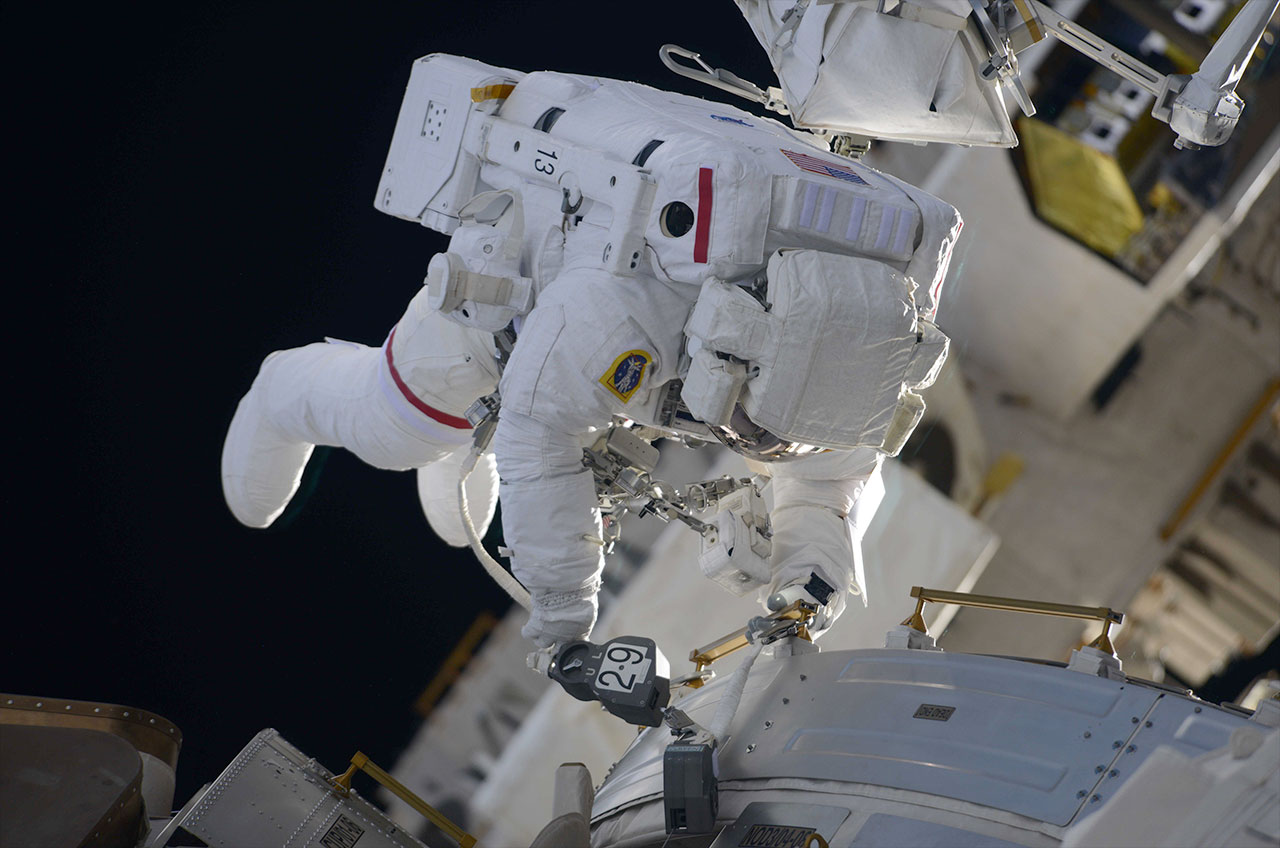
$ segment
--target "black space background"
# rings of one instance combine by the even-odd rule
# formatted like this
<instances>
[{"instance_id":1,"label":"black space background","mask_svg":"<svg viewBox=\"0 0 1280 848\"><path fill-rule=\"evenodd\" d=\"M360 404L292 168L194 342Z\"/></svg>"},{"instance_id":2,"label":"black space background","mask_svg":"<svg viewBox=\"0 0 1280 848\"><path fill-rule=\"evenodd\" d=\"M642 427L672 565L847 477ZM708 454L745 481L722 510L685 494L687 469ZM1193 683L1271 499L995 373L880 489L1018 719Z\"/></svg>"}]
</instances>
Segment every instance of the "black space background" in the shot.
<instances>
[{"instance_id":1,"label":"black space background","mask_svg":"<svg viewBox=\"0 0 1280 848\"><path fill-rule=\"evenodd\" d=\"M706 97L713 94L662 69L655 52L667 40L701 51L709 61L761 82L771 79L764 55L733 3L434 2L370 4L128 4L5 6L3 13L5 239L5 579L0 594L0 691L121 703L154 710L184 730L176 805L217 774L257 730L270 726L335 770L358 748L389 767L416 726L412 702L479 610L504 611L508 601L469 557L435 542L418 507L413 475L377 471L339 450L329 456L315 493L288 525L257 532L238 526L221 501L219 457L225 426L265 354L333 336L379 345L417 288L443 236L374 211L372 202L412 61L431 52L454 52L520 70L552 69L632 79Z\"/></svg>"}]
</instances>

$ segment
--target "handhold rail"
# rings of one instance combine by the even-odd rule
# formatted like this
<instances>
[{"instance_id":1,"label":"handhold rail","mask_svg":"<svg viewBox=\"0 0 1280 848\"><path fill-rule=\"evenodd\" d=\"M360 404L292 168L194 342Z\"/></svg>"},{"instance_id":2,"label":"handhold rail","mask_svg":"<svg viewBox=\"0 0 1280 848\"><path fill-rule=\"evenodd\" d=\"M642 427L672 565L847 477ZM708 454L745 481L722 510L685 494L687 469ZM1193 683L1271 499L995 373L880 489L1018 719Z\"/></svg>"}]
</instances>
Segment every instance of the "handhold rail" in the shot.
<instances>
[{"instance_id":1,"label":"handhold rail","mask_svg":"<svg viewBox=\"0 0 1280 848\"><path fill-rule=\"evenodd\" d=\"M1115 656L1115 652L1109 637L1109 629L1112 624L1122 624L1125 614L1107 607L1093 607L947 591L914 586L909 594L918 601L915 610L902 624L923 633L928 633L922 614L925 602L945 603L980 608L1058 616L1100 621L1103 626L1102 632L1089 646Z\"/></svg>"},{"instance_id":2,"label":"handhold rail","mask_svg":"<svg viewBox=\"0 0 1280 848\"><path fill-rule=\"evenodd\" d=\"M392 792L417 812L426 818L460 845L460 848L473 848L477 841L476 837L467 833L373 762L362 752L357 751L352 757L350 767L341 775L332 778L331 783L334 790L344 795L350 791L352 778L357 769L361 770Z\"/></svg>"}]
</instances>

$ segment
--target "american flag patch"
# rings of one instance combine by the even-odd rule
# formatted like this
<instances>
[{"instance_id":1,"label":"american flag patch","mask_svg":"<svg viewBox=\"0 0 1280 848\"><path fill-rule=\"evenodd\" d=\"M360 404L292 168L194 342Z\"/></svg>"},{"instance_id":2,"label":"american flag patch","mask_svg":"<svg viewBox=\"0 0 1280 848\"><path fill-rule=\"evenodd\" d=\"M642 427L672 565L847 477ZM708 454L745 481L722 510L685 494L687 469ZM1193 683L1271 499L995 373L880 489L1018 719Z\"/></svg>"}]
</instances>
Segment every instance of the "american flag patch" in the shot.
<instances>
[{"instance_id":1,"label":"american flag patch","mask_svg":"<svg viewBox=\"0 0 1280 848\"><path fill-rule=\"evenodd\" d=\"M785 149L779 150L797 167L804 171L816 174L823 175L869 187L868 183L856 173L848 167L831 163L808 154Z\"/></svg>"}]
</instances>

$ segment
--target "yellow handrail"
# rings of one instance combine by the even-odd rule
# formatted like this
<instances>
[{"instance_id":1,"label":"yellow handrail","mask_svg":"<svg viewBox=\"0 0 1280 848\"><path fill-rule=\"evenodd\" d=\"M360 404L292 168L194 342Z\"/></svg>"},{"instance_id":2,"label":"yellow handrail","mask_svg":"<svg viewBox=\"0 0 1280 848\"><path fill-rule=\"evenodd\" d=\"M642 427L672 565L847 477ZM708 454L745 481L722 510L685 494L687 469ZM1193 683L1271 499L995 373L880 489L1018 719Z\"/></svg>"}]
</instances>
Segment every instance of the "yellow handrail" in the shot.
<instances>
[{"instance_id":1,"label":"yellow handrail","mask_svg":"<svg viewBox=\"0 0 1280 848\"><path fill-rule=\"evenodd\" d=\"M476 843L476 838L467 833L370 760L361 752L357 751L352 757L350 766L343 774L332 778L332 786L345 795L350 790L352 777L357 769L361 770L385 787L457 842L463 848L472 848Z\"/></svg>"},{"instance_id":2,"label":"yellow handrail","mask_svg":"<svg viewBox=\"0 0 1280 848\"><path fill-rule=\"evenodd\" d=\"M720 658L744 647L750 643L748 636L748 627L743 627L711 643L691 651L689 658L699 672ZM770 614L764 618L777 621L800 621L796 635L800 638L812 641L806 626L811 620L816 608L811 604L797 600L786 607Z\"/></svg>"},{"instance_id":3,"label":"yellow handrail","mask_svg":"<svg viewBox=\"0 0 1280 848\"><path fill-rule=\"evenodd\" d=\"M1102 633L1089 646L1114 655L1114 649L1109 638L1109 629L1112 624L1121 624L1125 615L1108 607L1092 607L946 591L914 586L909 594L917 600L915 612L901 623L925 634L927 630L922 614L925 602L946 603L981 608L1058 616L1101 621L1103 626Z\"/></svg>"}]
</instances>

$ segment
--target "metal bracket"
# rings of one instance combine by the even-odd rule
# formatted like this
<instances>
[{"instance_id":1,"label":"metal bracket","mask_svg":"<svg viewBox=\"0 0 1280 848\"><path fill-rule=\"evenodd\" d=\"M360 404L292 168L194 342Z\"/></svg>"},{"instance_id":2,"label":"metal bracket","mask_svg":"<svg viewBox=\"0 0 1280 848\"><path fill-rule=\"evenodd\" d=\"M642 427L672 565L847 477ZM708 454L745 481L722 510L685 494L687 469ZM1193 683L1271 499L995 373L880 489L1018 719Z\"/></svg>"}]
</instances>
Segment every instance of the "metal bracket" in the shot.
<instances>
[{"instance_id":1,"label":"metal bracket","mask_svg":"<svg viewBox=\"0 0 1280 848\"><path fill-rule=\"evenodd\" d=\"M500 397L496 392L478 399L465 410L464 416L473 428L473 447L479 452L485 452L492 440L497 426L500 408Z\"/></svg>"},{"instance_id":2,"label":"metal bracket","mask_svg":"<svg viewBox=\"0 0 1280 848\"><path fill-rule=\"evenodd\" d=\"M1178 134L1174 147L1191 149L1224 144L1235 128L1244 107L1244 101L1235 94L1235 89L1270 20L1280 5L1276 0L1247 0L1218 38L1194 74L1165 76L1048 7L1042 0L1029 0L1038 16L1048 24L1048 32L1089 58L1154 95L1157 103L1150 114L1169 125Z\"/></svg>"},{"instance_id":3,"label":"metal bracket","mask_svg":"<svg viewBox=\"0 0 1280 848\"><path fill-rule=\"evenodd\" d=\"M670 729L672 736L681 744L718 746L718 740L704 727L693 720L681 709L674 707L668 707L663 710L663 723Z\"/></svg>"},{"instance_id":4,"label":"metal bracket","mask_svg":"<svg viewBox=\"0 0 1280 848\"><path fill-rule=\"evenodd\" d=\"M1040 0L1031 0L1034 10L1043 21L1049 34L1120 76L1138 85L1159 99L1165 84L1165 76L1101 38L1087 29L1055 11Z\"/></svg>"},{"instance_id":5,"label":"metal bracket","mask_svg":"<svg viewBox=\"0 0 1280 848\"><path fill-rule=\"evenodd\" d=\"M653 515L665 522L680 521L704 537L715 532L717 525L697 518L692 514L715 507L722 499L748 486L761 489L753 479L725 477L690 484L683 492L650 476L658 461L658 451L632 430L616 425L589 448L583 449L583 464L592 471L601 508L611 519L609 530L615 542L619 531L617 522L629 511L639 516Z\"/></svg>"},{"instance_id":6,"label":"metal bracket","mask_svg":"<svg viewBox=\"0 0 1280 848\"><path fill-rule=\"evenodd\" d=\"M1029 117L1036 115L1036 109L1021 79L1016 56L1008 37L1008 28L1005 23L1005 7L1000 3L992 4L998 18L993 22L982 0L969 0L984 41L990 53L989 60L981 71L982 78L988 81L998 81L1009 88L1024 114Z\"/></svg>"},{"instance_id":7,"label":"metal bracket","mask_svg":"<svg viewBox=\"0 0 1280 848\"><path fill-rule=\"evenodd\" d=\"M828 145L831 152L836 155L857 161L870 151L873 140L867 137L848 133L830 133L828 140Z\"/></svg>"},{"instance_id":8,"label":"metal bracket","mask_svg":"<svg viewBox=\"0 0 1280 848\"><path fill-rule=\"evenodd\" d=\"M561 213L567 215L573 215L577 213L582 205L584 197L576 176L571 172L566 172L558 182L562 190Z\"/></svg>"},{"instance_id":9,"label":"metal bracket","mask_svg":"<svg viewBox=\"0 0 1280 848\"><path fill-rule=\"evenodd\" d=\"M671 686L675 688L686 686L692 689L697 689L702 687L715 678L716 675L713 669L706 668L682 675L671 680Z\"/></svg>"},{"instance_id":10,"label":"metal bracket","mask_svg":"<svg viewBox=\"0 0 1280 848\"><path fill-rule=\"evenodd\" d=\"M202 801L212 788L212 784L206 784L196 792L173 818L168 821L161 830L152 834L145 843L146 848L164 848L178 829L182 827L192 811Z\"/></svg>"}]
</instances>

